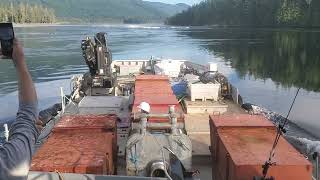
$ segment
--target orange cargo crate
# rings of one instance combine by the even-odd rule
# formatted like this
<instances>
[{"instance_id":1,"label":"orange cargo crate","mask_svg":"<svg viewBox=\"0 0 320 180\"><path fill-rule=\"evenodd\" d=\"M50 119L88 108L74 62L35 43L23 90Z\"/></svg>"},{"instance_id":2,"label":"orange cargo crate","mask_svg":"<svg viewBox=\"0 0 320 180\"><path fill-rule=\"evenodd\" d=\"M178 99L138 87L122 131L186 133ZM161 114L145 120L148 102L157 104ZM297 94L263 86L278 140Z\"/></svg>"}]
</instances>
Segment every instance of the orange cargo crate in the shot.
<instances>
[{"instance_id":1,"label":"orange cargo crate","mask_svg":"<svg viewBox=\"0 0 320 180\"><path fill-rule=\"evenodd\" d=\"M213 180L246 180L253 179L254 176L262 176L262 166L268 158L276 133L276 128L265 119L258 116L243 115L239 116L210 116L211 140L215 147L211 147L216 151L212 151L213 161ZM268 176L272 176L277 180L304 180L311 179L312 173L312 166L310 162L306 160L303 156L282 137L281 137L278 145L275 151L275 156L273 160L277 163L269 169ZM215 130L213 134L213 129Z\"/></svg>"},{"instance_id":2,"label":"orange cargo crate","mask_svg":"<svg viewBox=\"0 0 320 180\"><path fill-rule=\"evenodd\" d=\"M110 132L100 132L89 130L84 130L80 131L74 131L59 133L54 133L47 141L37 152L32 159L31 170L36 171L56 172L54 171L65 173L99 174L114 174L116 153L114 153L114 133Z\"/></svg>"}]
</instances>

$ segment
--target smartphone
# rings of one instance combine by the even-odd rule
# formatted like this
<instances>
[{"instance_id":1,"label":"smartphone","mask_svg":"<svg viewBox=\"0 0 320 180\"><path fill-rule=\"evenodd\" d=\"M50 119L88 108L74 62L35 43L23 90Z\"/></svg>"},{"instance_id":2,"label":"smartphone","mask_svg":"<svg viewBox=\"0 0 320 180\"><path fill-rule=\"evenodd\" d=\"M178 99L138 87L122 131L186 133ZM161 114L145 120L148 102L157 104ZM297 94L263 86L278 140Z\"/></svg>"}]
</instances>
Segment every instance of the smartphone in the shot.
<instances>
[{"instance_id":1,"label":"smartphone","mask_svg":"<svg viewBox=\"0 0 320 180\"><path fill-rule=\"evenodd\" d=\"M12 23L0 23L0 37L1 45L2 55L9 57L12 57L13 45L14 36L14 32Z\"/></svg>"}]
</instances>

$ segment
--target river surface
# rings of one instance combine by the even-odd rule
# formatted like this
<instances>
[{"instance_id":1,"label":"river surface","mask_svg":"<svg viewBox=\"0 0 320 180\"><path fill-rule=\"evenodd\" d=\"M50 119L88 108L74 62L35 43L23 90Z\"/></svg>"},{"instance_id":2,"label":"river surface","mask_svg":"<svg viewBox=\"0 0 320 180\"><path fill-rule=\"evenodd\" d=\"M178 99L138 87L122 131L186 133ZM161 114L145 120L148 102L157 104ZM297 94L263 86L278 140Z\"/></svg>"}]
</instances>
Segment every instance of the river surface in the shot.
<instances>
[{"instance_id":1,"label":"river surface","mask_svg":"<svg viewBox=\"0 0 320 180\"><path fill-rule=\"evenodd\" d=\"M289 118L293 122L303 129L292 133L298 136L306 136L317 141L320 137L320 48L320 31L316 30L284 29L254 29L213 27L183 28L164 26L140 25L121 25L117 26L105 25L71 25L67 26L33 27L16 27L15 32L24 45L27 62L36 85L39 98L40 109L44 109L55 103L59 102L59 87L64 87L65 93L69 92L69 79L74 75L86 72L87 68L82 57L80 46L81 40L97 32L104 31L108 33L108 42L113 54L113 59L147 59L152 56L176 59L184 59L203 64L210 62L217 62L219 66L219 71L223 72L239 89L244 101L259 105L283 115L287 113L297 88L301 89ZM0 60L0 123L14 119L17 109L17 84L14 66L9 60Z\"/></svg>"}]
</instances>

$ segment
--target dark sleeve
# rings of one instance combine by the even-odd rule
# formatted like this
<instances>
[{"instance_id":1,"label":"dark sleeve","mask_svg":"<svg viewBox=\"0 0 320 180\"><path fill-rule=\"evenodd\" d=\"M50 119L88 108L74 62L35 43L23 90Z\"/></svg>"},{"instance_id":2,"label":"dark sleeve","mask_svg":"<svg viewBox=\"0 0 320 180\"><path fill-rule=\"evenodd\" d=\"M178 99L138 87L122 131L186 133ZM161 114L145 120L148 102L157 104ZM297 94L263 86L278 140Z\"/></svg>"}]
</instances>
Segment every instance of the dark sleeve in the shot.
<instances>
[{"instance_id":1,"label":"dark sleeve","mask_svg":"<svg viewBox=\"0 0 320 180\"><path fill-rule=\"evenodd\" d=\"M37 116L38 112L37 108L37 104L28 104L20 103L18 111L16 121L12 125L10 129L9 142L5 143L0 148L0 178L9 179L26 179L30 166L31 160L35 150L35 146L36 140L39 134L36 128L35 123Z\"/></svg>"}]
</instances>

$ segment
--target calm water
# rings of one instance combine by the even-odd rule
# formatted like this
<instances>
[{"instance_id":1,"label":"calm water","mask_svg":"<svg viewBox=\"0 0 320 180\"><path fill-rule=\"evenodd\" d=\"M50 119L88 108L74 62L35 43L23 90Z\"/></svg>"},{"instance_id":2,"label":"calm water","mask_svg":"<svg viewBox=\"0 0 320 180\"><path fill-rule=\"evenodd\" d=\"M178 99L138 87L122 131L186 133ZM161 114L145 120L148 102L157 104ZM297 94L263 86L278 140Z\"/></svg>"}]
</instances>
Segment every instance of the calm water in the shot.
<instances>
[{"instance_id":1,"label":"calm water","mask_svg":"<svg viewBox=\"0 0 320 180\"><path fill-rule=\"evenodd\" d=\"M20 27L15 29L17 36L23 41L28 64L33 78L36 83L41 109L45 108L59 101L59 87L64 87L65 91L69 92L69 80L72 75L84 73L87 68L81 55L80 42L86 36L91 36L98 31L105 31L109 34L108 38L114 59L133 59L140 58L147 59L151 56L167 58L187 59L197 63L218 62L219 70L229 77L230 81L238 87L246 102L257 104L281 114L286 114L297 87L302 87L290 117L291 120L315 136L320 138L320 92L320 31L305 31L297 29L250 29L228 28L179 28L160 26L89 26ZM10 61L1 59L0 64L0 121L6 121L13 118L17 109L17 85L14 67ZM297 136L302 135L298 131Z\"/></svg>"}]
</instances>

